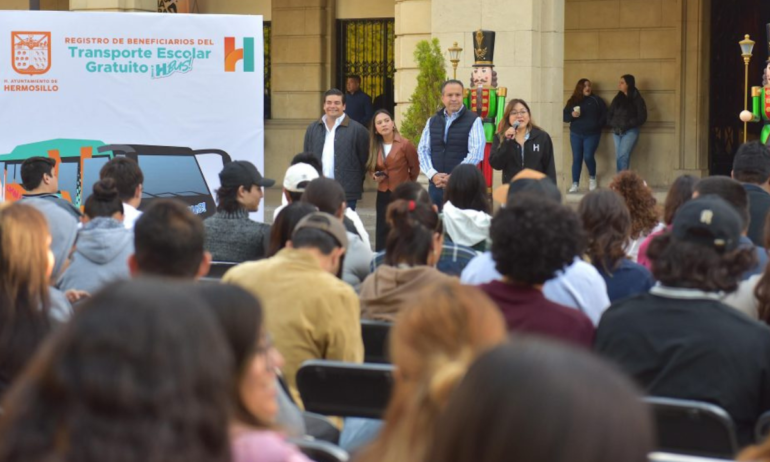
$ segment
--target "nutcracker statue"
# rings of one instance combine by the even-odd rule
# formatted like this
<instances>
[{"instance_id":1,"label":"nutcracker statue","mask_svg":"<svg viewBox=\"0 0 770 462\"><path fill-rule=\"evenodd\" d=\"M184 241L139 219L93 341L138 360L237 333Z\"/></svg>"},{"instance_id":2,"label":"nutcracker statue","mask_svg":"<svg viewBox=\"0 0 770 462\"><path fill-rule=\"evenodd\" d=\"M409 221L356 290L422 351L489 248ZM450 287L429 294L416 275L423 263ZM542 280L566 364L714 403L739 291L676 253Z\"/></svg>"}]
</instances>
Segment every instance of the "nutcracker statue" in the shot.
<instances>
[{"instance_id":1,"label":"nutcracker statue","mask_svg":"<svg viewBox=\"0 0 770 462\"><path fill-rule=\"evenodd\" d=\"M464 103L466 108L474 112L482 119L486 142L484 153L484 159L480 166L486 180L489 194L491 194L493 169L489 164L489 160L493 138L504 112L507 89L503 87L498 88L497 73L494 69L493 59L494 55L495 31L478 30L473 33L474 53L475 60L471 77L471 84L465 92Z\"/></svg>"},{"instance_id":2,"label":"nutcracker statue","mask_svg":"<svg viewBox=\"0 0 770 462\"><path fill-rule=\"evenodd\" d=\"M764 124L761 134L761 142L766 145L770 134L770 58L768 58L766 65L763 71L762 82L762 87L752 87L752 113L750 114L745 110L741 115L741 121L758 122L761 120ZM770 24L766 25L768 41L768 46L770 49Z\"/></svg>"}]
</instances>

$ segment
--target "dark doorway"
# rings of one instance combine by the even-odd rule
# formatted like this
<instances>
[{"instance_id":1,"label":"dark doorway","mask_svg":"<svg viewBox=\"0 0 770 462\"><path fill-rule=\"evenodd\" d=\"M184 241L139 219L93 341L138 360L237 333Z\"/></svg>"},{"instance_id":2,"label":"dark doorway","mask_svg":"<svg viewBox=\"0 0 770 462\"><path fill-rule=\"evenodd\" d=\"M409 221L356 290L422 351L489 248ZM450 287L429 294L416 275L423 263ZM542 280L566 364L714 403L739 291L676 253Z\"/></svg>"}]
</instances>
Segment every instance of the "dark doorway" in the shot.
<instances>
[{"instance_id":1,"label":"dark doorway","mask_svg":"<svg viewBox=\"0 0 770 462\"><path fill-rule=\"evenodd\" d=\"M371 97L376 110L381 108L388 109L392 115L394 107L394 84L393 79L395 71L394 44L395 46L394 19L390 18L380 19L338 20L337 25L337 43L338 47L337 56L337 87L345 92L345 82L348 75L357 75L361 77L361 89Z\"/></svg>"},{"instance_id":2,"label":"dark doorway","mask_svg":"<svg viewBox=\"0 0 770 462\"><path fill-rule=\"evenodd\" d=\"M765 29L765 24L770 22L770 3L766 0L711 0L711 45L709 148L709 164L710 174L730 175L734 155L743 140L743 124L738 117L744 106L744 66L738 43L747 33L756 42L749 68L749 110L751 110L751 86L762 86L762 73L768 57L768 40ZM762 123L748 123L748 140L758 139L762 128Z\"/></svg>"}]
</instances>

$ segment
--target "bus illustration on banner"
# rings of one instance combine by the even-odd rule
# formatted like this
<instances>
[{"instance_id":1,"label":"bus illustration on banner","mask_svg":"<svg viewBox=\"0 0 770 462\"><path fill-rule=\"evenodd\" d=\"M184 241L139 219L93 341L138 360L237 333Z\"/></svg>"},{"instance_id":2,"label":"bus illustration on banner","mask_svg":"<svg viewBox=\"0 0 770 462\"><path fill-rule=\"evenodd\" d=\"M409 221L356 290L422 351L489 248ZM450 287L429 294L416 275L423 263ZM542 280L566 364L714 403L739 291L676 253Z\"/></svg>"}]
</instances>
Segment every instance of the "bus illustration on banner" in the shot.
<instances>
[{"instance_id":1,"label":"bus illustration on banner","mask_svg":"<svg viewBox=\"0 0 770 462\"><path fill-rule=\"evenodd\" d=\"M227 152L217 149L194 150L188 147L124 144L107 144L98 140L55 139L17 146L11 153L0 155L0 184L4 184L3 199L9 201L17 200L25 193L21 180L21 164L25 159L36 156L50 157L56 159L55 173L58 179L61 197L82 208L99 176L102 166L115 157L125 156L135 160L142 170L144 177L142 202L139 210L143 210L156 200L166 198L181 200L195 213L204 218L214 214L216 207L211 190L206 182L200 163L206 156L213 156L224 165L232 160Z\"/></svg>"}]
</instances>

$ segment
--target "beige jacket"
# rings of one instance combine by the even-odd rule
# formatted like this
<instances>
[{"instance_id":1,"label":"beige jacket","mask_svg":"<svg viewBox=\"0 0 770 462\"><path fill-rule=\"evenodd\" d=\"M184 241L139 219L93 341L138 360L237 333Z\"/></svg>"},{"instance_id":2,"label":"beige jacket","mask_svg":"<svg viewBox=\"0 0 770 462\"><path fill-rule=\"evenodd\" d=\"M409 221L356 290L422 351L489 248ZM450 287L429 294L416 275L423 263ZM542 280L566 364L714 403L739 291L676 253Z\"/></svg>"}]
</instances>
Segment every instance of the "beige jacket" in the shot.
<instances>
[{"instance_id":1,"label":"beige jacket","mask_svg":"<svg viewBox=\"0 0 770 462\"><path fill-rule=\"evenodd\" d=\"M403 268L399 268L383 264L378 267L376 271L367 277L361 285L360 298L362 318L392 322L405 305L413 300L418 292L430 285L445 282L456 281L456 278L443 274L433 267L427 266L419 266Z\"/></svg>"},{"instance_id":2,"label":"beige jacket","mask_svg":"<svg viewBox=\"0 0 770 462\"><path fill-rule=\"evenodd\" d=\"M363 359L363 344L361 334L359 303L355 292L349 285L323 270L312 255L300 249L284 248L271 258L254 262L243 263L229 270L223 277L223 282L240 286L252 293L260 299L264 311L266 331L272 335L274 344L285 360L283 372L294 396L301 402L296 387L296 373L303 362L312 359L323 359L362 363Z\"/></svg>"}]
</instances>

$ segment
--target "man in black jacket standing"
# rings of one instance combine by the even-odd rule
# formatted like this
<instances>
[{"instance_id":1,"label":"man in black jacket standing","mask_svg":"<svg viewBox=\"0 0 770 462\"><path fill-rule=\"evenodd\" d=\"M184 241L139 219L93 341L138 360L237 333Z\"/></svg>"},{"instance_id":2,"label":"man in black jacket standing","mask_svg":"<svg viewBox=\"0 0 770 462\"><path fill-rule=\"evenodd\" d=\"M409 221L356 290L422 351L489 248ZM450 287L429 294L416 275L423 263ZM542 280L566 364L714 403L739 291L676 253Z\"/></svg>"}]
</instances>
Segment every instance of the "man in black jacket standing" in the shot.
<instances>
[{"instance_id":1,"label":"man in black jacket standing","mask_svg":"<svg viewBox=\"0 0 770 462\"><path fill-rule=\"evenodd\" d=\"M331 89L324 93L324 115L321 119L310 124L306 131L304 142L304 151L313 153L322 163L324 176L336 180L342 185L345 192L348 207L355 211L357 201L361 199L362 195L364 178L368 156L369 135L367 129L357 122L353 120L345 114L345 95L339 89Z\"/></svg>"},{"instance_id":2,"label":"man in black jacket standing","mask_svg":"<svg viewBox=\"0 0 770 462\"><path fill-rule=\"evenodd\" d=\"M733 179L741 182L748 195L750 219L747 235L755 245L764 247L765 220L770 207L770 154L767 147L756 141L741 145L734 159L732 174Z\"/></svg>"}]
</instances>

